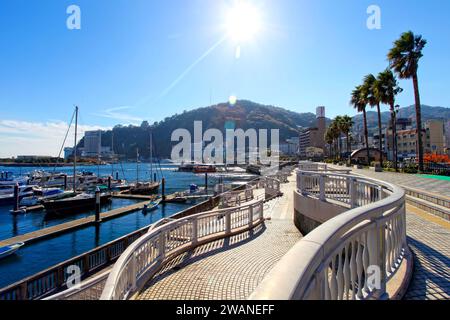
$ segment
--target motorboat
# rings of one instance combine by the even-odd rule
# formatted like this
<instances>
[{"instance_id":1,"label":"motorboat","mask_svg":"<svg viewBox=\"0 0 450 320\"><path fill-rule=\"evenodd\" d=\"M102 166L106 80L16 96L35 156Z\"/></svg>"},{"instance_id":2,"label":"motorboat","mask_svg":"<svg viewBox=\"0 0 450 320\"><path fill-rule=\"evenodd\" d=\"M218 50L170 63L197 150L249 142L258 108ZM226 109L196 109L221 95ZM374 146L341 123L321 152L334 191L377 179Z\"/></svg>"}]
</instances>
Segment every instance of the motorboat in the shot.
<instances>
[{"instance_id":1,"label":"motorboat","mask_svg":"<svg viewBox=\"0 0 450 320\"><path fill-rule=\"evenodd\" d=\"M51 215L60 215L64 214L77 213L81 211L91 210L95 209L96 202L96 198L95 193L82 193L72 197L55 200L47 200L41 201L47 213ZM112 196L109 192L104 192L100 194L100 204L103 205L111 201Z\"/></svg>"},{"instance_id":2,"label":"motorboat","mask_svg":"<svg viewBox=\"0 0 450 320\"><path fill-rule=\"evenodd\" d=\"M5 171L1 171L0 174L0 186L9 186L17 184L21 185L25 185L28 184L28 178L26 177L18 177L14 176L13 172Z\"/></svg>"},{"instance_id":3,"label":"motorboat","mask_svg":"<svg viewBox=\"0 0 450 320\"><path fill-rule=\"evenodd\" d=\"M156 210L159 206L160 202L161 204L161 199L157 199L157 200L152 201L147 205L144 206L143 211L144 214L147 214L148 212Z\"/></svg>"},{"instance_id":4,"label":"motorboat","mask_svg":"<svg viewBox=\"0 0 450 320\"><path fill-rule=\"evenodd\" d=\"M27 206L25 207L34 206L39 204L45 200L56 200L72 196L75 194L71 191L64 191L58 188L42 188L36 187L32 190L34 190L34 195L30 197L24 197L20 202L20 206Z\"/></svg>"},{"instance_id":5,"label":"motorboat","mask_svg":"<svg viewBox=\"0 0 450 320\"><path fill-rule=\"evenodd\" d=\"M13 204L15 200L14 197L14 186L9 186L9 193L4 193L0 194L0 206L3 205L8 205ZM33 191L34 186L30 186L27 185L23 186L19 186L19 201L24 198L29 197L34 195L34 189ZM6 187L4 186L0 186L1 187Z\"/></svg>"},{"instance_id":6,"label":"motorboat","mask_svg":"<svg viewBox=\"0 0 450 320\"><path fill-rule=\"evenodd\" d=\"M0 259L5 258L13 254L23 246L24 246L24 243L20 242L14 244L1 247L0 248Z\"/></svg>"},{"instance_id":7,"label":"motorboat","mask_svg":"<svg viewBox=\"0 0 450 320\"><path fill-rule=\"evenodd\" d=\"M213 173L217 172L217 168L213 165L195 165L193 168L193 172L197 174L206 173Z\"/></svg>"},{"instance_id":8,"label":"motorboat","mask_svg":"<svg viewBox=\"0 0 450 320\"><path fill-rule=\"evenodd\" d=\"M160 182L156 181L154 182L139 182L130 186L129 193L135 195L149 195L153 194L158 193L160 184Z\"/></svg>"}]
</instances>

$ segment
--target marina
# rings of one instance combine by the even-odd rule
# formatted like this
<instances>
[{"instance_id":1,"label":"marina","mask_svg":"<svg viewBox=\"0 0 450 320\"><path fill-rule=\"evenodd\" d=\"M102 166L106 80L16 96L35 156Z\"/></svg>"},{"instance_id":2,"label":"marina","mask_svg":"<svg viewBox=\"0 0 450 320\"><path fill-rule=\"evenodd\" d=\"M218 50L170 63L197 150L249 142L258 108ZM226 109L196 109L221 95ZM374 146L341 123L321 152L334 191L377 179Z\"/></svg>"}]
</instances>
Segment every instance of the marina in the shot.
<instances>
[{"instance_id":1,"label":"marina","mask_svg":"<svg viewBox=\"0 0 450 320\"><path fill-rule=\"evenodd\" d=\"M253 176L239 170L228 175L223 173L210 174L209 179L205 180L205 173L197 174L193 172L178 172L175 164L163 164L160 169L165 178L165 199L153 200L157 195L148 195L132 194L125 191L116 191L112 193L110 201L101 204L98 223L95 216L96 210L93 205L75 210L69 214L55 215L49 214L41 203L36 203L13 214L11 210L14 204L0 206L0 247L4 248L19 243L24 244L0 261L0 273L5 274L0 279L0 288L79 255L147 226L164 218L187 209L208 198L214 191L215 184L220 181L230 183L249 180ZM143 182L154 180L154 173L149 163L139 163L139 172L136 171L136 163L121 163L120 172L113 173L112 169L120 166L111 164L98 166L78 166L77 171L96 171L96 177L118 176L122 181L134 181L138 179ZM0 167L0 171L10 172L9 177L24 177L37 169L33 167ZM60 167L56 170L64 176L73 174L73 167ZM191 194L189 189L191 185L201 187ZM39 170L41 175L52 170L43 168ZM204 192L204 183L208 183L209 194ZM21 183L27 183L25 178ZM162 191L160 186L160 196Z\"/></svg>"}]
</instances>

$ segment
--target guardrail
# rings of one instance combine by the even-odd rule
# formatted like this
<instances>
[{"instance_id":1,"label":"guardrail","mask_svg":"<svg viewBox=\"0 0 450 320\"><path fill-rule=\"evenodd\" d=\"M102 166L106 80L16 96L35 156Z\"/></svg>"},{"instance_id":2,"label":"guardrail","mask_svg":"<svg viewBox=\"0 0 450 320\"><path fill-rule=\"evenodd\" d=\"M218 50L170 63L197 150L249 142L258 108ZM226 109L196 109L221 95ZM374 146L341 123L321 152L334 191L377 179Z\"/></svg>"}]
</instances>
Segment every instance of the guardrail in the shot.
<instances>
[{"instance_id":1,"label":"guardrail","mask_svg":"<svg viewBox=\"0 0 450 320\"><path fill-rule=\"evenodd\" d=\"M168 262L180 254L203 244L246 231L263 222L263 200L240 207L201 213L166 224L155 229L151 232L143 236L130 246L126 250L118 260L110 273L101 297L102 300L121 300L129 298L142 287Z\"/></svg>"},{"instance_id":2,"label":"guardrail","mask_svg":"<svg viewBox=\"0 0 450 320\"><path fill-rule=\"evenodd\" d=\"M248 202L254 199L254 191L255 187L249 185L245 190L241 190L224 193L220 198L220 208L226 208L240 206L244 203Z\"/></svg>"},{"instance_id":3,"label":"guardrail","mask_svg":"<svg viewBox=\"0 0 450 320\"><path fill-rule=\"evenodd\" d=\"M77 266L80 270L80 275L82 279L94 274L103 268L114 263L131 243L147 232L148 227L146 227L83 254L56 265L4 288L0 292L0 300L29 300L40 299L66 288L68 278L71 273L67 272L69 267Z\"/></svg>"},{"instance_id":4,"label":"guardrail","mask_svg":"<svg viewBox=\"0 0 450 320\"><path fill-rule=\"evenodd\" d=\"M298 193L322 201L332 200L352 209L326 222L314 230L294 246L280 261L252 295L251 299L291 300L304 299L330 300L353 299L387 299L386 284L398 269L407 251L405 211L405 195L403 190L397 186L376 180L354 176L306 171L299 171L297 178Z\"/></svg>"}]
</instances>

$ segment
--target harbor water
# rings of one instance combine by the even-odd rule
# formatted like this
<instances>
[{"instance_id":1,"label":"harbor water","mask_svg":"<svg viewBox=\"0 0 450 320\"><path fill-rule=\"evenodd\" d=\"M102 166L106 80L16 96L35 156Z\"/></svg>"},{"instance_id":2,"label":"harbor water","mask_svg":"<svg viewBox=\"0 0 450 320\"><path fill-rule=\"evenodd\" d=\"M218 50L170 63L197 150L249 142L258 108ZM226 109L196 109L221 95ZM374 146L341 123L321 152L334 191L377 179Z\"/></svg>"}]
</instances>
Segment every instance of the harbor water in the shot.
<instances>
[{"instance_id":1,"label":"harbor water","mask_svg":"<svg viewBox=\"0 0 450 320\"><path fill-rule=\"evenodd\" d=\"M167 217L193 206L197 202L190 202L183 204L170 204L160 205L158 209L145 215L139 210L104 222L97 228L91 226L37 242L28 244L20 249L17 253L0 261L0 288L4 287L52 266L114 240L127 234L156 222L162 218ZM15 216L10 213L11 206L0 206L0 240L5 239L62 223L92 215L93 211L82 212L57 218L48 219L44 210ZM204 175L198 175L188 172L176 172L176 167L172 165L161 165L162 173L166 181L166 194L187 190L192 183L204 186ZM111 165L99 166L79 166L77 171L89 171L101 176L106 176L119 171L119 179L124 179L131 183L137 180L136 163L127 163L122 165L115 165L114 172ZM120 199L113 199L112 203L102 207L102 212L136 203L136 200ZM149 164L139 164L139 181L150 181L151 172ZM0 171L11 171L17 176L28 173L39 168L11 167L0 167ZM56 171L71 174L72 167L56 168ZM215 182L212 177L208 183L212 188ZM50 167L41 170L52 171ZM161 177L161 173L158 173L158 181Z\"/></svg>"}]
</instances>

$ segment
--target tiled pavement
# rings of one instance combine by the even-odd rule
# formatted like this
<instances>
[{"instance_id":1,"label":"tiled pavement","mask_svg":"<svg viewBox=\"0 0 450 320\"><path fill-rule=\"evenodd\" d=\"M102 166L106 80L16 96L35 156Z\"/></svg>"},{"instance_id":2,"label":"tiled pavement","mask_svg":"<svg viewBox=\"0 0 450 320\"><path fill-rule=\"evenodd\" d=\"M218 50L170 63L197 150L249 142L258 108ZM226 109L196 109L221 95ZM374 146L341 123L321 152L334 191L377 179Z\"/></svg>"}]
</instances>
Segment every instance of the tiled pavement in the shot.
<instances>
[{"instance_id":1,"label":"tiled pavement","mask_svg":"<svg viewBox=\"0 0 450 320\"><path fill-rule=\"evenodd\" d=\"M407 228L408 242L414 255L414 274L406 295L404 299L411 300L435 300L450 299L450 229L437 224L408 211L407 218Z\"/></svg>"},{"instance_id":2,"label":"tiled pavement","mask_svg":"<svg viewBox=\"0 0 450 320\"><path fill-rule=\"evenodd\" d=\"M283 197L270 201L265 207L265 217L271 218L251 232L247 232L229 239L220 240L200 247L191 252L184 254L167 266L153 279L146 286L138 298L142 300L180 300L184 299L207 300L240 300L248 298L265 276L293 245L301 239L301 235L292 222L292 214L285 214L284 210L293 204L293 190L295 177L291 177L289 184L282 185Z\"/></svg>"},{"instance_id":3,"label":"tiled pavement","mask_svg":"<svg viewBox=\"0 0 450 320\"><path fill-rule=\"evenodd\" d=\"M253 232L249 232L227 239L217 241L200 247L179 257L162 271L151 281L147 285L138 298L140 300L242 300L248 298L265 276L284 254L302 237L291 221L273 220L257 227Z\"/></svg>"},{"instance_id":4,"label":"tiled pavement","mask_svg":"<svg viewBox=\"0 0 450 320\"><path fill-rule=\"evenodd\" d=\"M449 181L426 178L417 175L391 172L375 172L370 170L364 169L352 169L352 172L388 182L402 186L408 187L442 195L450 197L450 183ZM335 167L341 169L343 167Z\"/></svg>"}]
</instances>

